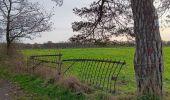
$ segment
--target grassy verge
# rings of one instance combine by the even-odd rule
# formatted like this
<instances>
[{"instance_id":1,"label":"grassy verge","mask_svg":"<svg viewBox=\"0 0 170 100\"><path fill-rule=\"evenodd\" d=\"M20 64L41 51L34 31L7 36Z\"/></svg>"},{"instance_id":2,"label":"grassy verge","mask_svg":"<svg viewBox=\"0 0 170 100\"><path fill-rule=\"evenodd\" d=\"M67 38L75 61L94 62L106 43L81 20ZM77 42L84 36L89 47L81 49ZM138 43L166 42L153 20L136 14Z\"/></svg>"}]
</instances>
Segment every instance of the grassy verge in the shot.
<instances>
[{"instance_id":1,"label":"grassy verge","mask_svg":"<svg viewBox=\"0 0 170 100\"><path fill-rule=\"evenodd\" d=\"M49 84L45 86L44 84L45 80L43 80L43 79L33 75L25 74L18 74L10 73L7 68L0 67L0 77L3 78L7 79L19 84L21 88L25 90L26 91L27 91L36 95L33 100L84 100L85 98L85 96L81 95L82 94L77 95L72 92L71 91L66 89L61 86L56 85L52 84Z\"/></svg>"}]
</instances>

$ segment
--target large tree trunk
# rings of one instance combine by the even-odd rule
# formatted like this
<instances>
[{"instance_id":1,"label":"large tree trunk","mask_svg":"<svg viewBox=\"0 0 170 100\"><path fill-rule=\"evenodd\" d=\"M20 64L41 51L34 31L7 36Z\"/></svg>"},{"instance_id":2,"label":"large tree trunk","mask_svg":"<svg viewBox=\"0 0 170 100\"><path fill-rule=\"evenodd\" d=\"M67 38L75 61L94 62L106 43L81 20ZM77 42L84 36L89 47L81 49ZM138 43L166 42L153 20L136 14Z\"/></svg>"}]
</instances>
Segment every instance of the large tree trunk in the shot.
<instances>
[{"instance_id":1,"label":"large tree trunk","mask_svg":"<svg viewBox=\"0 0 170 100\"><path fill-rule=\"evenodd\" d=\"M151 95L155 98L156 97L161 97L162 95L163 84L162 82L163 64L162 45L160 33L159 28L158 15L154 6L153 1L154 0L131 0L132 9L133 13L134 21L134 31L136 35L136 50L135 54L134 65L136 77L138 91L139 95L143 96L144 95Z\"/></svg>"}]
</instances>

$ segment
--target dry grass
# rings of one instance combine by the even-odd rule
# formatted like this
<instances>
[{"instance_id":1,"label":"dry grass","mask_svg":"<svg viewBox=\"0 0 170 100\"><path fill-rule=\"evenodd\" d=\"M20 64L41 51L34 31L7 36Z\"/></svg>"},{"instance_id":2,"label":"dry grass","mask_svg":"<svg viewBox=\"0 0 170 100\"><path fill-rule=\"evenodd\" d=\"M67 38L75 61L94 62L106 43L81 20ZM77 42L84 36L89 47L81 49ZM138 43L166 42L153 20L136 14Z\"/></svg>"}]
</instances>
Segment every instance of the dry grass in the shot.
<instances>
[{"instance_id":1,"label":"dry grass","mask_svg":"<svg viewBox=\"0 0 170 100\"><path fill-rule=\"evenodd\" d=\"M75 77L71 76L64 77L62 74L58 74L58 70L57 72L56 68L52 68L44 66L42 65L44 64L41 65L34 69L31 73L35 75L39 76L46 80L45 86L49 84L49 83L52 84L57 84L63 86L63 87L72 91L75 93L87 95L85 94L89 94L93 92L93 89L82 83Z\"/></svg>"},{"instance_id":2,"label":"dry grass","mask_svg":"<svg viewBox=\"0 0 170 100\"><path fill-rule=\"evenodd\" d=\"M61 84L66 88L73 90L72 91L84 93L91 93L93 89L90 87L80 82L76 77L70 76L71 77L62 78L64 79L60 80L60 84Z\"/></svg>"},{"instance_id":3,"label":"dry grass","mask_svg":"<svg viewBox=\"0 0 170 100\"><path fill-rule=\"evenodd\" d=\"M27 69L25 60L24 56L18 53L19 54L15 55L11 58L10 57L8 63L10 64L8 64L10 67L11 72L18 73L23 73L27 72Z\"/></svg>"},{"instance_id":4,"label":"dry grass","mask_svg":"<svg viewBox=\"0 0 170 100\"><path fill-rule=\"evenodd\" d=\"M36 68L33 72L33 74L37 75L44 78L46 80L54 80L52 81L57 82L61 79L59 78L62 78L62 75L59 75L57 70L54 68L47 67L43 66L39 66L39 68Z\"/></svg>"},{"instance_id":5,"label":"dry grass","mask_svg":"<svg viewBox=\"0 0 170 100\"><path fill-rule=\"evenodd\" d=\"M41 65L34 69L33 73L32 71L31 73L39 76L44 78L47 81L46 86L49 83L53 83L58 84L64 86L64 88L70 89L71 91L84 93L88 93L92 92L92 88L91 88L86 85L81 83L77 78L72 76L66 77L65 77L61 74L59 74L57 70L55 69L57 68L52 68L44 66L42 65L44 64Z\"/></svg>"}]
</instances>

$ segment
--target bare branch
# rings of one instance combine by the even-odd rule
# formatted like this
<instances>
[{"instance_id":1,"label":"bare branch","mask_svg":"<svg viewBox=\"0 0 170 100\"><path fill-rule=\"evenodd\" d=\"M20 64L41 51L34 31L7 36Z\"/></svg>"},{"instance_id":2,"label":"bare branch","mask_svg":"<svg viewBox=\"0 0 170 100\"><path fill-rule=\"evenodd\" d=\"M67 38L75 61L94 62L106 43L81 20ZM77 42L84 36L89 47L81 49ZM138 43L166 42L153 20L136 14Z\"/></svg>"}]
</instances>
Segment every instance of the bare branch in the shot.
<instances>
[{"instance_id":1,"label":"bare branch","mask_svg":"<svg viewBox=\"0 0 170 100\"><path fill-rule=\"evenodd\" d=\"M10 43L16 40L23 38L27 38L32 39L38 36L40 36L40 32L49 31L51 30L52 22L50 22L50 20L53 15L52 13L48 13L44 11L44 9L40 7L40 5L36 2L37 3L28 2L28 0L0 0L0 14L2 14L2 16L0 18L0 27L6 35L6 37Z\"/></svg>"}]
</instances>

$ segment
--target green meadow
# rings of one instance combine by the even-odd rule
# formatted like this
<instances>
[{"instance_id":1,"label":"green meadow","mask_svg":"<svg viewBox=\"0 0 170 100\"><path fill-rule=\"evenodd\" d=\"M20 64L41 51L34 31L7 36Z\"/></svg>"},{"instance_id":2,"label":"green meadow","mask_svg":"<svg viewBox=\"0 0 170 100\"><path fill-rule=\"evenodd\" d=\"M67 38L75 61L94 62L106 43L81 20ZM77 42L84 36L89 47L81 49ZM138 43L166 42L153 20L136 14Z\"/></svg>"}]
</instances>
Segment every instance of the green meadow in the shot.
<instances>
[{"instance_id":1,"label":"green meadow","mask_svg":"<svg viewBox=\"0 0 170 100\"><path fill-rule=\"evenodd\" d=\"M56 54L60 53L63 54L62 59L77 58L89 58L106 59L117 60L126 61L126 66L124 66L120 74L119 79L120 80L124 81L124 84L118 84L117 87L118 91L124 93L128 93L133 92L136 90L135 79L135 75L133 67L133 61L135 48L131 47L120 47L118 48L86 48L76 49L78 48L70 49L33 49L23 50L23 54L28 57L32 55L36 55L51 54ZM170 47L165 47L163 48L164 52L164 90L169 92L170 90Z\"/></svg>"}]
</instances>

